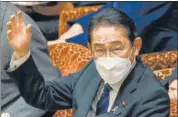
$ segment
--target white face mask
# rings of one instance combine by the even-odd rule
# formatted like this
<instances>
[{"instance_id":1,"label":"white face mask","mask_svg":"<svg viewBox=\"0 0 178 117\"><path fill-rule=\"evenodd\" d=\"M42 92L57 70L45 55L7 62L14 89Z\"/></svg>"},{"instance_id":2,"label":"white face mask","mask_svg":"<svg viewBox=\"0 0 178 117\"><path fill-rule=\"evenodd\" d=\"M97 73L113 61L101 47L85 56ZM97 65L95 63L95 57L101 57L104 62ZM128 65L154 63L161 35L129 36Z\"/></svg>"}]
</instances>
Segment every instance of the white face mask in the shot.
<instances>
[{"instance_id":1,"label":"white face mask","mask_svg":"<svg viewBox=\"0 0 178 117\"><path fill-rule=\"evenodd\" d=\"M129 58L113 57L100 57L95 60L96 66L96 68L102 78L106 83L110 84L114 84L126 78L130 72L132 68L133 64L131 64L131 62Z\"/></svg>"}]
</instances>

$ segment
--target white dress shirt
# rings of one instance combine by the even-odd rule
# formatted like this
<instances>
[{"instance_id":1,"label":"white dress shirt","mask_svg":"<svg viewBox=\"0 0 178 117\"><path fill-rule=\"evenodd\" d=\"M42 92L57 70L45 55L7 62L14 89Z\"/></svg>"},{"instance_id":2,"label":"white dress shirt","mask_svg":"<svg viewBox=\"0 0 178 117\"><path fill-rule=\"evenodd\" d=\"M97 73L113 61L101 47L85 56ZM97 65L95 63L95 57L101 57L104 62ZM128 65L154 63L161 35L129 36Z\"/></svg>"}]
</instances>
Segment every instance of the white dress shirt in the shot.
<instances>
[{"instance_id":1,"label":"white dress shirt","mask_svg":"<svg viewBox=\"0 0 178 117\"><path fill-rule=\"evenodd\" d=\"M28 61L27 60L30 56L31 52L30 51L23 57L18 59L16 58L14 53L13 53L10 63L10 67L13 72L15 70L22 65L24 63L26 62L24 61Z\"/></svg>"}]
</instances>

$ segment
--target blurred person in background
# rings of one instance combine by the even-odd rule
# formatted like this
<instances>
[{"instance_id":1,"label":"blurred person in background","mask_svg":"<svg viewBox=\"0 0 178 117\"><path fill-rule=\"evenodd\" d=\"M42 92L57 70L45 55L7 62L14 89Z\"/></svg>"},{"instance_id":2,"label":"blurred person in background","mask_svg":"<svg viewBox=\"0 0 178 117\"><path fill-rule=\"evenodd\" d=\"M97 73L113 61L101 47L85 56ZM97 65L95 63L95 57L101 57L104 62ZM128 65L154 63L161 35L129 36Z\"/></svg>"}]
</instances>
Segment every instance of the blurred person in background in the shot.
<instances>
[{"instance_id":1,"label":"blurred person in background","mask_svg":"<svg viewBox=\"0 0 178 117\"><path fill-rule=\"evenodd\" d=\"M48 41L52 40L56 40L61 35L58 35L58 31L59 29L58 25L59 21L60 13L62 10L85 6L100 5L102 5L106 3L107 2L97 2L93 1L87 2L88 1L84 2L80 1L76 2L67 2L51 1L39 2L36 1L32 2L11 2L23 11L27 13L37 24L44 35Z\"/></svg>"},{"instance_id":2,"label":"blurred person in background","mask_svg":"<svg viewBox=\"0 0 178 117\"><path fill-rule=\"evenodd\" d=\"M65 40L67 42L72 42L80 44L86 46L88 42L88 33L87 31L89 26L89 22L92 16L106 8L116 8L123 11L124 12L130 16L134 21L136 25L137 30L136 35L142 37L143 41L143 45L140 54L147 53L158 52L162 51L177 50L177 41L178 35L177 37L178 23L178 14L177 16L178 10L178 5L174 2L165 2L167 1L161 2L162 1L156 2L148 2L144 1L128 2L120 1L122 2L116 1L118 2L110 2L103 6L102 8L95 12L91 13L73 21L69 22L69 25L71 25L71 29L69 29L66 33L61 36L61 39ZM73 37L69 36L73 34ZM60 40L56 40L59 41L60 43Z\"/></svg>"},{"instance_id":3,"label":"blurred person in background","mask_svg":"<svg viewBox=\"0 0 178 117\"><path fill-rule=\"evenodd\" d=\"M73 2L63 2L53 1L39 2L35 1L37 2L11 2L15 5L30 16L36 23L40 29L41 31L48 41L50 40L54 40L58 39L59 35L58 34L58 30L59 16L60 12L64 9L69 9L74 7L72 3Z\"/></svg>"},{"instance_id":4,"label":"blurred person in background","mask_svg":"<svg viewBox=\"0 0 178 117\"><path fill-rule=\"evenodd\" d=\"M52 117L53 113L54 112L50 113L40 109L35 108L27 104L21 96L17 87L15 84L14 80L10 79L10 78L6 73L4 70L5 63L9 61L13 52L13 50L10 46L7 40L6 29L6 23L11 15L16 14L16 12L20 10L17 8L12 4L8 2L1 2L1 10L0 8L1 14L1 18L0 22L1 30L0 36L1 36L0 46L1 64L1 110L2 113L9 113L11 117ZM36 24L29 16L24 13L23 14L25 23L29 23L33 25L32 28L33 29L32 34L31 48L31 53L36 62L38 66L38 70L42 72L44 76L55 76L48 79L45 80L51 80L55 78L59 78L61 76L59 71L58 70L58 69L53 66L50 58L48 55L48 50L46 40L45 38ZM19 31L17 28L17 32Z\"/></svg>"}]
</instances>

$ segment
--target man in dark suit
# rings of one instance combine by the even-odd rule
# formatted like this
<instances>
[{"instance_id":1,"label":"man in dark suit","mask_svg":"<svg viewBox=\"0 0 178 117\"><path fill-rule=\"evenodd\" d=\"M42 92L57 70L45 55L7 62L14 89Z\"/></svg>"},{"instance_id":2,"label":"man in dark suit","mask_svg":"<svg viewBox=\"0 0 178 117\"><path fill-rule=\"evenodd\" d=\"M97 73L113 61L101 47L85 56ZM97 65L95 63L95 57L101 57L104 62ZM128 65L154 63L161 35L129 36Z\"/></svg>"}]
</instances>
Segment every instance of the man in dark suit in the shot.
<instances>
[{"instance_id":1,"label":"man in dark suit","mask_svg":"<svg viewBox=\"0 0 178 117\"><path fill-rule=\"evenodd\" d=\"M59 80L47 81L43 77L53 77L53 75L49 76L45 76L39 69L29 47L31 39L31 25L23 25L19 28L17 24L14 20L15 16L12 16L7 24L7 37L14 51L10 64L6 64L5 69L10 76L16 81L21 94L28 103L36 107L52 111L60 109L72 108L73 110L74 117L126 117L130 116L135 117L169 117L169 98L167 92L160 82L150 70L143 64L138 56L141 48L142 42L141 38L135 36L136 29L134 23L131 18L121 11L113 8L109 9L106 9L98 13L91 19L89 31L90 36L89 40L92 52L93 52L93 59L80 71ZM19 24L23 24L22 13L18 13ZM18 33L14 33L16 29L20 29ZM20 64L16 62L21 62Z\"/></svg>"},{"instance_id":2,"label":"man in dark suit","mask_svg":"<svg viewBox=\"0 0 178 117\"><path fill-rule=\"evenodd\" d=\"M48 112L48 116L44 114L47 113L43 110L42 110L29 106L20 95L20 94L13 80L9 78L9 77L4 70L4 66L11 58L12 52L13 54L13 50L10 46L7 40L6 29L6 24L8 21L10 16L16 13L19 9L7 2L1 2L1 26L1 35L0 33L1 39L1 66L1 112L5 112L10 113L11 117L40 117L44 115L44 117L50 117L49 113ZM57 69L54 68L50 59L48 55L48 53L46 41L44 37L38 27L30 17L25 14L23 14L25 23L29 23L33 25L32 30L33 28L32 35L31 48L31 53L33 56L35 60L39 70L40 70L42 74L48 76L48 77L52 75L57 78L61 75L57 73ZM48 80L53 79L52 77L49 79L45 79Z\"/></svg>"}]
</instances>

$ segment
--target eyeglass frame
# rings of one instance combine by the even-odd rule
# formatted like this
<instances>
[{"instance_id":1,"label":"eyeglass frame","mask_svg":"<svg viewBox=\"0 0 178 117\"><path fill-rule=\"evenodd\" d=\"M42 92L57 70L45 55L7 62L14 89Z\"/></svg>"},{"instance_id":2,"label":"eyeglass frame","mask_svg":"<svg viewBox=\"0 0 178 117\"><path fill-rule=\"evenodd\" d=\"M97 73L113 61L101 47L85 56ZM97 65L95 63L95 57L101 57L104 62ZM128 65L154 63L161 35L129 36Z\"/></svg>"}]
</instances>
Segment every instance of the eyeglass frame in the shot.
<instances>
[{"instance_id":1,"label":"eyeglass frame","mask_svg":"<svg viewBox=\"0 0 178 117\"><path fill-rule=\"evenodd\" d=\"M104 48L100 50L103 52L101 56L97 56L95 55L96 51L97 50L93 50L93 48L91 48L92 54L93 52L93 57L95 58L104 57L103 54L106 54L107 56L107 51L109 51L115 56L113 57L117 57L119 53L121 53L127 49L132 47L134 45L130 43L126 46L124 48L123 46L120 50L116 50L118 49L118 47L111 49L111 50L109 48L105 48L104 50ZM121 52L114 52L114 54L113 52L111 52L115 50L119 51ZM98 48L98 50L99 50L99 49ZM116 53L118 54L115 54ZM111 55L111 57L112 57L112 56ZM109 50L108 50L108 49L109 49Z\"/></svg>"}]
</instances>

